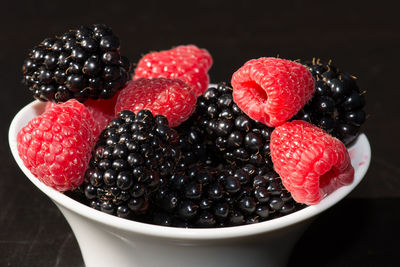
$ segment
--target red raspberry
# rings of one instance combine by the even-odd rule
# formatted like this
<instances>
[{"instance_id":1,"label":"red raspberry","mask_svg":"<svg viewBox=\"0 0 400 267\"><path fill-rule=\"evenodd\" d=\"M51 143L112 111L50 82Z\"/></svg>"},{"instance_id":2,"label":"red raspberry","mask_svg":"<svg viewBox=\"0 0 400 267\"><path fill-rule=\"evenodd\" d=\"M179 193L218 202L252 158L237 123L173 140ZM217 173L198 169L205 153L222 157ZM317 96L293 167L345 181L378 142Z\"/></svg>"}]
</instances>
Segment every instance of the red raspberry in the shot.
<instances>
[{"instance_id":1,"label":"red raspberry","mask_svg":"<svg viewBox=\"0 0 400 267\"><path fill-rule=\"evenodd\" d=\"M352 183L354 176L354 169L351 164L349 155L343 143L328 134L321 129L304 121L287 122L277 128L272 132L270 145L271 153L271 157L276 171L281 177L283 184L292 195L297 202L304 203L308 205L316 204L326 195L340 187Z\"/></svg>"},{"instance_id":2,"label":"red raspberry","mask_svg":"<svg viewBox=\"0 0 400 267\"><path fill-rule=\"evenodd\" d=\"M100 99L96 100L88 99L84 104L90 112L95 123L94 130L94 136L97 138L101 131L106 127L109 122L115 118L114 113L116 101L120 91L118 91L112 98L108 99Z\"/></svg>"},{"instance_id":3,"label":"red raspberry","mask_svg":"<svg viewBox=\"0 0 400 267\"><path fill-rule=\"evenodd\" d=\"M275 58L260 58L248 61L238 70L232 75L233 98L236 104L250 117L255 120L263 123L270 127L279 126L296 114L312 97L314 90L314 81L312 75L305 66L295 62L287 60Z\"/></svg>"},{"instance_id":4,"label":"red raspberry","mask_svg":"<svg viewBox=\"0 0 400 267\"><path fill-rule=\"evenodd\" d=\"M204 49L201 49L194 45L182 45L169 50L154 52L147 54L139 61L135 70L135 74L134 79L143 78L156 78L160 77L172 79L180 79L192 87L196 95L197 96L202 95L207 90L209 81L208 71L212 64L212 58L208 51Z\"/></svg>"},{"instance_id":5,"label":"red raspberry","mask_svg":"<svg viewBox=\"0 0 400 267\"><path fill-rule=\"evenodd\" d=\"M114 117L114 110L117 97L119 91L110 99L97 99L99 100L88 99L84 104L90 113L94 123L91 127L93 131L93 135L94 135L96 139L101 132ZM45 110L46 110L56 105L58 105L53 102L47 102Z\"/></svg>"},{"instance_id":6,"label":"red raspberry","mask_svg":"<svg viewBox=\"0 0 400 267\"><path fill-rule=\"evenodd\" d=\"M104 112L101 108L100 110L97 106L87 106L87 108L91 115L94 121L93 132L94 137L97 139L101 132L107 125L109 122L115 118L114 116ZM86 107L86 102L85 105Z\"/></svg>"},{"instance_id":7,"label":"red raspberry","mask_svg":"<svg viewBox=\"0 0 400 267\"><path fill-rule=\"evenodd\" d=\"M142 78L128 82L124 89L120 93L115 108L115 113L117 114L123 110L130 110L136 113L137 112L143 109L148 109L155 115L162 114L168 119L170 127L176 127L184 121L194 112L196 103L196 97L192 88L185 84L182 80L176 79L155 78L151 79Z\"/></svg>"},{"instance_id":8,"label":"red raspberry","mask_svg":"<svg viewBox=\"0 0 400 267\"><path fill-rule=\"evenodd\" d=\"M89 112L84 105L75 100L70 100L61 104L53 105L49 108L41 115L30 121L25 127L21 129L17 136L17 146L19 154L25 165L41 182L59 191L65 191L73 189L77 187L83 182L85 172L88 166L91 154L91 150L94 143L94 138L92 130L94 123Z\"/></svg>"},{"instance_id":9,"label":"red raspberry","mask_svg":"<svg viewBox=\"0 0 400 267\"><path fill-rule=\"evenodd\" d=\"M90 107L98 110L102 112L103 114L111 116L114 118L114 113L116 101L120 91L117 91L113 97L108 99L96 99L98 100L89 99L83 103L86 107Z\"/></svg>"}]
</instances>

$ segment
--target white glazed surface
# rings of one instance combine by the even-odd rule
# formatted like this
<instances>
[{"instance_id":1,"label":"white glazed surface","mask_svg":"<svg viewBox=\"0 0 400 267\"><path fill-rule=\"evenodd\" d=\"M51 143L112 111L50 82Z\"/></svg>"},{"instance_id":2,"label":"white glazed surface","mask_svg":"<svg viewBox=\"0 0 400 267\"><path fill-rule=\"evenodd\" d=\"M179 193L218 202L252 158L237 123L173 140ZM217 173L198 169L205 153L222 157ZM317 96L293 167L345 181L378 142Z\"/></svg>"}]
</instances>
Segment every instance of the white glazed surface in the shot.
<instances>
[{"instance_id":1,"label":"white glazed surface","mask_svg":"<svg viewBox=\"0 0 400 267\"><path fill-rule=\"evenodd\" d=\"M280 218L256 224L233 227L210 229L185 229L152 225L123 219L100 212L82 204L43 184L29 172L18 155L16 137L19 130L23 127L33 118L42 112L45 104L38 101L34 101L22 109L14 118L9 129L9 142L12 153L18 165L31 182L55 202L65 216L76 236L81 249L86 266L144 266L149 267L166 266L281 266L285 264L293 245L307 225L311 218L332 206L349 194L360 182L364 176L369 166L371 157L371 149L367 138L364 134L360 135L355 143L349 148L352 164L355 170L355 178L352 184L340 188L325 198L318 204Z\"/></svg>"}]
</instances>

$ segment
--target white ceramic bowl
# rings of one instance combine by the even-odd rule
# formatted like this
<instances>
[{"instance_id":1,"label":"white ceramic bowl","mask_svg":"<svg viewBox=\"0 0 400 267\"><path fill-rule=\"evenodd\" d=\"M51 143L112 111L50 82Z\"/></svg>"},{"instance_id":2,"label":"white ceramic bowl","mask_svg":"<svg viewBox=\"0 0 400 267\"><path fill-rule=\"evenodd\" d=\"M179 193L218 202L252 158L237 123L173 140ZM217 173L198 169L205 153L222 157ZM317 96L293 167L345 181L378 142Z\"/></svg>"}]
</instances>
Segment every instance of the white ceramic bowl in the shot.
<instances>
[{"instance_id":1,"label":"white ceramic bowl","mask_svg":"<svg viewBox=\"0 0 400 267\"><path fill-rule=\"evenodd\" d=\"M240 266L284 266L287 262L292 248L313 217L329 208L345 197L357 186L364 176L369 166L371 155L370 145L365 135L361 134L349 151L355 171L355 179L352 184L340 188L325 198L319 203L283 217L264 222L249 225L212 229L185 229L152 225L123 219L103 213L82 204L43 184L29 172L18 155L16 139L18 131L32 119L43 111L45 104L35 101L21 109L13 120L9 130L9 143L13 156L21 169L32 183L50 198L59 208L69 223L78 241L86 266L91 267L129 266L144 267L169 267Z\"/></svg>"}]
</instances>

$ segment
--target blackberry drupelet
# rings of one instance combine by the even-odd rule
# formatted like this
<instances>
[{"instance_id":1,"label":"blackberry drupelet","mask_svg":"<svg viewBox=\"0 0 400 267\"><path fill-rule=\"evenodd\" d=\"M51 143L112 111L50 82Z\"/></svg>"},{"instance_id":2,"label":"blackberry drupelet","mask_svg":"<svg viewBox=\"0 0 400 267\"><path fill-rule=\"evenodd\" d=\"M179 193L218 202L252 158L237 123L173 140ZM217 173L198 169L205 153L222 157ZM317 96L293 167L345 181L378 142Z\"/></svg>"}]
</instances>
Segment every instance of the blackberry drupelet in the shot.
<instances>
[{"instance_id":1,"label":"blackberry drupelet","mask_svg":"<svg viewBox=\"0 0 400 267\"><path fill-rule=\"evenodd\" d=\"M108 26L96 24L88 27L82 26L78 29L67 32L62 35L51 38L47 38L31 50L28 57L24 62L22 69L23 73L23 78L22 82L32 91L34 98L43 101L64 102L72 98L76 99L84 103L88 98L95 99L107 99L112 97L130 78L131 65L129 61L126 57L120 55L119 49L120 43L118 37L113 34L112 30Z\"/></svg>"},{"instance_id":2,"label":"blackberry drupelet","mask_svg":"<svg viewBox=\"0 0 400 267\"><path fill-rule=\"evenodd\" d=\"M264 221L279 217L301 209L304 205L296 203L282 185L279 177L276 173L265 168L259 168L247 163L241 168L228 164L217 168L206 166L198 165L188 169L184 172L172 174L154 196L153 204L154 208L154 216L150 222L161 225L179 227L207 227L223 227L247 224Z\"/></svg>"},{"instance_id":3,"label":"blackberry drupelet","mask_svg":"<svg viewBox=\"0 0 400 267\"><path fill-rule=\"evenodd\" d=\"M177 171L181 171L191 167L197 165L201 164L209 166L216 166L221 162L221 158L218 157L218 153L214 144L213 144L207 140L201 130L195 127L195 123L193 120L193 116L178 127L174 128L179 134L179 148L181 155L179 162L177 166Z\"/></svg>"},{"instance_id":4,"label":"blackberry drupelet","mask_svg":"<svg viewBox=\"0 0 400 267\"><path fill-rule=\"evenodd\" d=\"M322 63L318 60L313 59L313 61L304 63L310 71L315 79L315 94L312 99L294 118L297 119L302 119L314 124L322 128L335 137L341 140L345 145L349 145L357 137L361 125L366 121L366 114L363 109L365 102L364 92L360 91L355 77L347 73L341 71L330 63L326 64Z\"/></svg>"},{"instance_id":5,"label":"blackberry drupelet","mask_svg":"<svg viewBox=\"0 0 400 267\"><path fill-rule=\"evenodd\" d=\"M165 176L171 174L179 158L179 151L177 147L177 133L168 126L168 120L162 115L153 116L151 112L147 110L139 111L136 115L130 111L126 110L121 112L117 118L110 122L106 128L101 134L92 154L90 165L85 175L85 182L83 186L85 195L92 207L107 213L126 218L134 218L146 213L149 206L149 196L160 187Z\"/></svg>"},{"instance_id":6,"label":"blackberry drupelet","mask_svg":"<svg viewBox=\"0 0 400 267\"><path fill-rule=\"evenodd\" d=\"M224 84L220 84L216 87L209 88L204 95L198 98L196 110L191 119L197 124L198 129L200 129L207 140L215 145L227 162L235 164L250 163L257 166L266 166L272 169L272 164L270 157L269 140L273 129L259 122L257 122L248 117L234 102L232 96L232 89Z\"/></svg>"}]
</instances>

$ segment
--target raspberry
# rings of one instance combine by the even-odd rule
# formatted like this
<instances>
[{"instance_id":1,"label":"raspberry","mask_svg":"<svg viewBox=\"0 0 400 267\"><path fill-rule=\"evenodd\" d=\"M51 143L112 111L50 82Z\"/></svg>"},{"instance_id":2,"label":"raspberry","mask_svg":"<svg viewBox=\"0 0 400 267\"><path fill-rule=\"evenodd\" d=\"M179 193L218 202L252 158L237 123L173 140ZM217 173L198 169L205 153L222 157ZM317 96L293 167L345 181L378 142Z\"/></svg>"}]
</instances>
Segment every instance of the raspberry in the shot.
<instances>
[{"instance_id":1,"label":"raspberry","mask_svg":"<svg viewBox=\"0 0 400 267\"><path fill-rule=\"evenodd\" d=\"M84 104L87 108L91 114L93 119L95 122L94 132L94 136L97 138L101 131L106 127L109 122L115 118L114 113L115 106L117 98L120 92L119 90L113 97L109 99L87 100Z\"/></svg>"},{"instance_id":2,"label":"raspberry","mask_svg":"<svg viewBox=\"0 0 400 267\"><path fill-rule=\"evenodd\" d=\"M115 95L113 98L105 100L101 99L97 100L93 100L89 99L84 104L89 112L93 120L93 125L90 126L93 132L95 139L100 133L113 118L114 120L114 110L116 99ZM58 105L53 102L47 102L45 110L49 109L56 105Z\"/></svg>"},{"instance_id":3,"label":"raspberry","mask_svg":"<svg viewBox=\"0 0 400 267\"><path fill-rule=\"evenodd\" d=\"M118 91L112 98L108 99L99 99L95 100L89 99L84 103L86 107L91 107L95 109L99 110L103 113L107 115L112 116L114 119L114 113L116 101L120 91Z\"/></svg>"},{"instance_id":4,"label":"raspberry","mask_svg":"<svg viewBox=\"0 0 400 267\"><path fill-rule=\"evenodd\" d=\"M302 203L309 205L317 204L323 197L340 187L352 183L354 176L354 170L351 164L349 155L343 143L328 134L321 129L304 121L288 122L276 128L272 133L270 146L271 152L271 156L276 172L280 175L284 185L296 201Z\"/></svg>"},{"instance_id":5,"label":"raspberry","mask_svg":"<svg viewBox=\"0 0 400 267\"><path fill-rule=\"evenodd\" d=\"M134 112L137 112L143 109L148 109L155 115L164 115L168 119L170 127L174 127L179 125L191 115L195 109L196 101L196 97L192 89L181 80L177 79L154 78L152 79L141 78L129 82L125 88L120 93L115 108L115 113L117 114L123 110L130 110Z\"/></svg>"},{"instance_id":6,"label":"raspberry","mask_svg":"<svg viewBox=\"0 0 400 267\"><path fill-rule=\"evenodd\" d=\"M181 79L194 89L196 96L202 95L207 89L209 81L208 71L212 64L212 58L208 51L204 49L201 49L194 45L181 45L183 46L178 46L172 49L158 52L153 52L146 55L139 61L136 69L134 79L143 78L156 78L160 77L174 79Z\"/></svg>"},{"instance_id":7,"label":"raspberry","mask_svg":"<svg viewBox=\"0 0 400 267\"><path fill-rule=\"evenodd\" d=\"M73 189L77 187L83 182L85 171L88 165L94 140L92 128L94 124L90 112L86 109L84 105L75 100L69 100L67 102L49 107L43 114L30 121L27 126L21 129L17 137L17 146L19 154L25 165L41 182L59 191L64 191Z\"/></svg>"},{"instance_id":8,"label":"raspberry","mask_svg":"<svg viewBox=\"0 0 400 267\"><path fill-rule=\"evenodd\" d=\"M314 90L314 81L312 76L305 66L295 62L287 60L275 58L261 58L248 61L238 70L232 75L233 98L235 102L248 116L269 126L279 126L296 114L308 101L312 97Z\"/></svg>"},{"instance_id":9,"label":"raspberry","mask_svg":"<svg viewBox=\"0 0 400 267\"><path fill-rule=\"evenodd\" d=\"M109 115L111 114L106 113L102 110L96 106L87 106L87 108L91 115L94 121L93 134L96 139L97 137L100 133L107 125L113 118L114 120L114 115Z\"/></svg>"}]
</instances>

